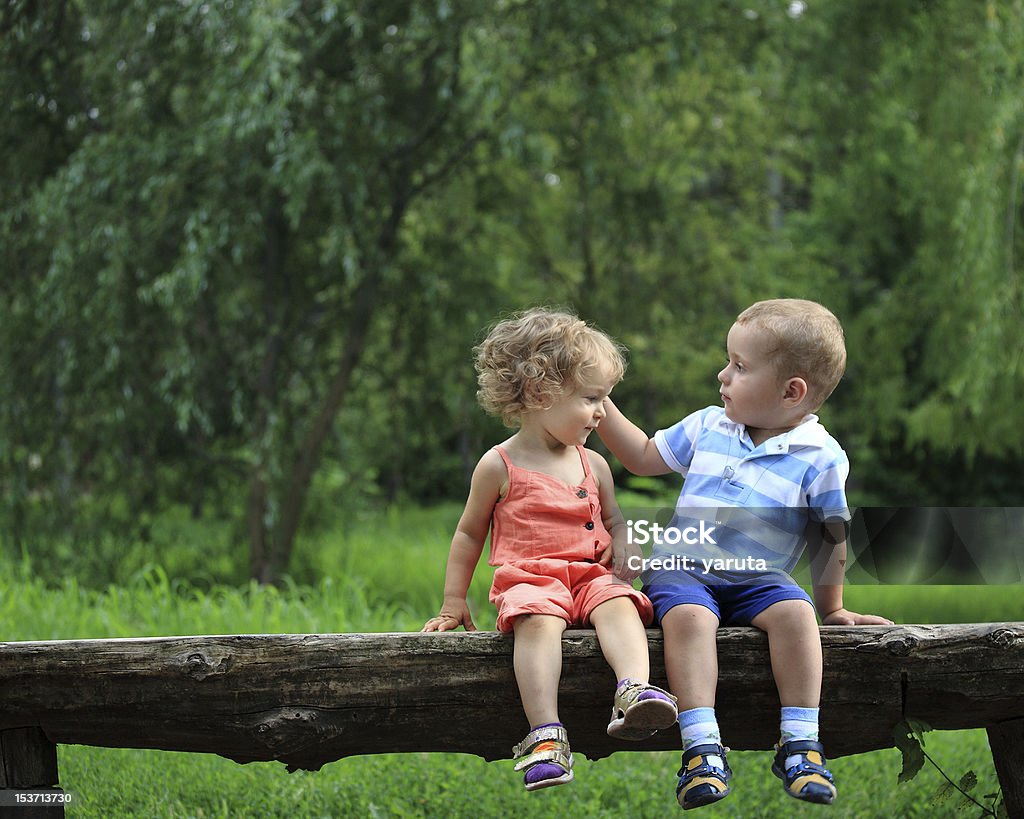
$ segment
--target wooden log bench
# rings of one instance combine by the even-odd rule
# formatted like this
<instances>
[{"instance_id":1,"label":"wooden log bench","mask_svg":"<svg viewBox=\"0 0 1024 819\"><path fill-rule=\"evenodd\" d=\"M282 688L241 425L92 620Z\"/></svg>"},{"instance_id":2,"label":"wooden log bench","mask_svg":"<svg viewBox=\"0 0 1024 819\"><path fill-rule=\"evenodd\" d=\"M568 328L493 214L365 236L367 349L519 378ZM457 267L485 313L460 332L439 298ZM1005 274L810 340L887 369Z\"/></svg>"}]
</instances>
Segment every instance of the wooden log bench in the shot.
<instances>
[{"instance_id":1,"label":"wooden log bench","mask_svg":"<svg viewBox=\"0 0 1024 819\"><path fill-rule=\"evenodd\" d=\"M440 634L235 635L0 643L0 789L59 788L55 746L65 744L214 753L241 762L279 760L291 769L315 770L345 756L391 752L466 752L491 760L507 758L511 745L527 732L511 667L512 637L492 632ZM909 716L938 729L987 728L998 776L1010 817L1024 817L1024 622L990 624L918 625L821 628L825 665L821 735L832 757L892 747L894 727ZM734 750L768 750L776 740L778 699L771 676L766 635L750 627L719 630L720 679L717 706L723 733ZM642 743L617 743L604 733L613 679L591 630L570 630L564 634L560 714L571 731L574 752L596 759L621 750L679 749L679 735L670 729ZM652 680L664 684L662 633L650 630ZM488 730L467 731L466 725L489 725Z\"/></svg>"}]
</instances>

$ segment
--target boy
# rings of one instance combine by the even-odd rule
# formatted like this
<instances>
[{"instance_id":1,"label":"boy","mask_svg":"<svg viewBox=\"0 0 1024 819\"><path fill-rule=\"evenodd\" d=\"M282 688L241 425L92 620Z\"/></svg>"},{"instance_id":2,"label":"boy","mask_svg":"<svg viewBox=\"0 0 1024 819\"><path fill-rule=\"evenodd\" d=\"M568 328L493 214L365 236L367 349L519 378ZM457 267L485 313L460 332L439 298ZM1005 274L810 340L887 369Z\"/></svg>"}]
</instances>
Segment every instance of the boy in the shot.
<instances>
[{"instance_id":1,"label":"boy","mask_svg":"<svg viewBox=\"0 0 1024 819\"><path fill-rule=\"evenodd\" d=\"M671 690L677 696L683 753L676 798L685 810L725 798L731 777L714 710L717 679L716 628L721 625L752 625L768 633L772 668L782 707L779 741L772 767L789 795L805 801L830 805L837 793L818 736L818 711L822 673L822 655L814 605L824 625L889 624L886 618L847 611L843 606L841 569L846 557L844 525L849 518L844 489L849 467L846 454L812 414L829 396L844 373L846 358L842 327L833 314L817 303L792 298L758 302L739 315L727 336L728 365L717 375L724 407L707 407L649 438L606 399L608 414L598 432L614 455L634 474L651 475L675 471L686 476L671 525L685 537L664 538L655 555L676 557L672 569L644 575L645 586L665 635L665 664ZM813 554L815 604L789 576L811 535ZM828 579L817 569L825 561L834 569Z\"/></svg>"}]
</instances>

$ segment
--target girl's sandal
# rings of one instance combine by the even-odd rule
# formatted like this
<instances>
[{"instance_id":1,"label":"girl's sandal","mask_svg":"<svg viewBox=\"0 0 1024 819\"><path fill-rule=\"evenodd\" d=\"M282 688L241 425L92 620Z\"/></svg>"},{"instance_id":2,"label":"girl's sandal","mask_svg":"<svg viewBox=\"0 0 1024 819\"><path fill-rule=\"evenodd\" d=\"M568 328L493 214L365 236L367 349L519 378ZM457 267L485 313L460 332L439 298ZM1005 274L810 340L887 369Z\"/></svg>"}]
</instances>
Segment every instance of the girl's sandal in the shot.
<instances>
[{"instance_id":1,"label":"girl's sandal","mask_svg":"<svg viewBox=\"0 0 1024 819\"><path fill-rule=\"evenodd\" d=\"M525 790L529 791L567 783L573 780L573 756L570 751L567 734L563 726L548 726L532 730L520 743L513 747L512 754L516 762L514 771L525 770L524 779ZM532 781L529 776L530 771L541 764L550 769L553 775Z\"/></svg>"},{"instance_id":2,"label":"girl's sandal","mask_svg":"<svg viewBox=\"0 0 1024 819\"><path fill-rule=\"evenodd\" d=\"M822 744L812 740L791 740L777 746L771 772L783 780L783 786L787 794L803 801L820 804L832 804L837 794L832 774L825 768L826 761Z\"/></svg>"},{"instance_id":3,"label":"girl's sandal","mask_svg":"<svg viewBox=\"0 0 1024 819\"><path fill-rule=\"evenodd\" d=\"M607 728L607 734L617 739L638 741L652 736L659 730L675 724L678 716L675 697L664 689L645 683L627 680L616 689L610 721Z\"/></svg>"}]
</instances>

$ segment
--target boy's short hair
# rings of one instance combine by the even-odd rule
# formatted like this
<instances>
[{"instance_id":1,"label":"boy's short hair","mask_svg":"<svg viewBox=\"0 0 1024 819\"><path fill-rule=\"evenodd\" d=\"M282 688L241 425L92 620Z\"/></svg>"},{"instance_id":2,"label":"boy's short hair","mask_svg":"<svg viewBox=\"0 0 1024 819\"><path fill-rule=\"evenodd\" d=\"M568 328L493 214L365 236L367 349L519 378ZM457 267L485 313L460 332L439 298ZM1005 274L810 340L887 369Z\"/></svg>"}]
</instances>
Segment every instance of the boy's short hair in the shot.
<instances>
[{"instance_id":1,"label":"boy's short hair","mask_svg":"<svg viewBox=\"0 0 1024 819\"><path fill-rule=\"evenodd\" d=\"M807 382L810 411L818 409L832 393L844 374L846 363L846 352L843 328L834 314L819 303L801 299L775 299L757 302L746 309L736 319L736 324L753 326L763 330L770 342L766 354L771 357L781 378L801 377Z\"/></svg>"},{"instance_id":2,"label":"boy's short hair","mask_svg":"<svg viewBox=\"0 0 1024 819\"><path fill-rule=\"evenodd\" d=\"M500 321L474 350L479 389L477 395L480 404L488 413L500 416L507 427L518 427L522 412L547 408L567 389L576 389L593 371L615 384L622 379L626 366L624 348L604 333L569 312L544 308L533 308Z\"/></svg>"}]
</instances>

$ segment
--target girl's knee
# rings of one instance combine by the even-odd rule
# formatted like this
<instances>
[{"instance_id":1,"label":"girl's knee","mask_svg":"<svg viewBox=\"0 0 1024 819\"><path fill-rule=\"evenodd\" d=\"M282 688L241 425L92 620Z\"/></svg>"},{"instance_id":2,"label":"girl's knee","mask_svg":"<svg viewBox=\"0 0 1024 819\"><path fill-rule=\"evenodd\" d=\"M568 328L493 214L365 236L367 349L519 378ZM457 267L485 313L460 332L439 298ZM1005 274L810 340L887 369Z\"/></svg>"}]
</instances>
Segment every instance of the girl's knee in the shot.
<instances>
[{"instance_id":1,"label":"girl's knee","mask_svg":"<svg viewBox=\"0 0 1024 819\"><path fill-rule=\"evenodd\" d=\"M524 613L516 616L513 626L513 631L517 634L529 632L534 633L556 632L560 634L565 630L566 626L565 620L554 615L543 614Z\"/></svg>"},{"instance_id":2,"label":"girl's knee","mask_svg":"<svg viewBox=\"0 0 1024 819\"><path fill-rule=\"evenodd\" d=\"M594 607L588 618L593 625L596 620L608 617L639 620L639 614L636 608L636 604L627 596L619 596L605 600Z\"/></svg>"}]
</instances>

